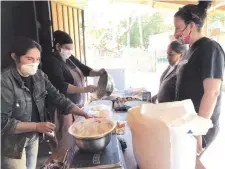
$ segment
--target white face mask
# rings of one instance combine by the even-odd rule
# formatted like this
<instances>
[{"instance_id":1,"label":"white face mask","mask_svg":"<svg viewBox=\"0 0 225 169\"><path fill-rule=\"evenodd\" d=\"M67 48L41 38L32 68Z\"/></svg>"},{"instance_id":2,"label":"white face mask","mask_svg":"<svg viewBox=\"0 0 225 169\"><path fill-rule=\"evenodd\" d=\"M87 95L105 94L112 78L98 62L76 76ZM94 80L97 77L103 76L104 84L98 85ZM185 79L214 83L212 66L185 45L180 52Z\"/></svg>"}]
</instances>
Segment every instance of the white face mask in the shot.
<instances>
[{"instance_id":1,"label":"white face mask","mask_svg":"<svg viewBox=\"0 0 225 169\"><path fill-rule=\"evenodd\" d=\"M32 75L34 75L37 71L39 63L33 63L29 64L25 64L21 65L20 71L23 76L26 77Z\"/></svg>"},{"instance_id":2,"label":"white face mask","mask_svg":"<svg viewBox=\"0 0 225 169\"><path fill-rule=\"evenodd\" d=\"M66 61L71 55L71 51L66 49L61 48L61 50L60 54L63 60Z\"/></svg>"}]
</instances>

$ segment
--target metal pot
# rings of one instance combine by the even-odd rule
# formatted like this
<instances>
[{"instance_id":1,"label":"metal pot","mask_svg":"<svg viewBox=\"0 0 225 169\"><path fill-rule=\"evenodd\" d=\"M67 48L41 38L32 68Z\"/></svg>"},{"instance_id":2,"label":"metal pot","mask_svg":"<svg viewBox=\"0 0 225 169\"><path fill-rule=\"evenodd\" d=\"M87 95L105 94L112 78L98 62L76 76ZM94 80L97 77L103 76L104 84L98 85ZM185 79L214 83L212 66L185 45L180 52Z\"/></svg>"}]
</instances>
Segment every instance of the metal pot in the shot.
<instances>
[{"instance_id":1,"label":"metal pot","mask_svg":"<svg viewBox=\"0 0 225 169\"><path fill-rule=\"evenodd\" d=\"M111 132L106 135L100 138L86 138L78 139L80 138L75 138L75 142L77 146L78 146L81 151L90 152L95 152L93 153L99 152L103 150L104 150L111 140L112 132Z\"/></svg>"},{"instance_id":2,"label":"metal pot","mask_svg":"<svg viewBox=\"0 0 225 169\"><path fill-rule=\"evenodd\" d=\"M108 131L107 132L100 135L94 136L80 136L73 132L73 126L79 125L80 125L81 121L73 124L73 125L72 124L68 130L69 133L75 137L75 142L79 149L86 152L93 152L95 153L101 151L106 148L106 147L109 143L111 140L112 133L116 127L117 125L117 124L110 120L107 121L112 125L112 128ZM90 119L85 119L88 120Z\"/></svg>"},{"instance_id":3,"label":"metal pot","mask_svg":"<svg viewBox=\"0 0 225 169\"><path fill-rule=\"evenodd\" d=\"M104 74L100 76L98 83L97 90L97 98L100 99L105 96L110 96L114 90L115 86L114 80L113 80L112 76L110 76L106 71Z\"/></svg>"}]
</instances>

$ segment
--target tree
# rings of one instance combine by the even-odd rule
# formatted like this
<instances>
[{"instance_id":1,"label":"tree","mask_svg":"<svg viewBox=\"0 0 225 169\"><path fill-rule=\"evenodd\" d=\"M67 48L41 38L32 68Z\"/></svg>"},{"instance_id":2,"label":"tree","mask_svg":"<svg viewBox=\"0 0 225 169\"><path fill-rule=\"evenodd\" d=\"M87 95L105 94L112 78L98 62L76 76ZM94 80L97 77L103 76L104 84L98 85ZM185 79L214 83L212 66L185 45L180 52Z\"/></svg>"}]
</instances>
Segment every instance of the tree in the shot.
<instances>
[{"instance_id":1,"label":"tree","mask_svg":"<svg viewBox=\"0 0 225 169\"><path fill-rule=\"evenodd\" d=\"M208 18L208 25L214 25L212 24L218 21L223 25L221 26L225 26L225 12L220 11L217 11L213 12L214 13L208 15L207 20Z\"/></svg>"},{"instance_id":2,"label":"tree","mask_svg":"<svg viewBox=\"0 0 225 169\"><path fill-rule=\"evenodd\" d=\"M207 29L207 33L210 35L211 35L211 31L214 29L221 28L225 28L225 13L221 11L216 11L208 15L207 20L208 21L207 25L208 25Z\"/></svg>"},{"instance_id":3,"label":"tree","mask_svg":"<svg viewBox=\"0 0 225 169\"><path fill-rule=\"evenodd\" d=\"M147 15L144 22L143 23L143 35L144 43L144 47L147 48L149 43L149 36L152 35L160 34L161 33L171 31L173 30L173 25L168 25L164 23L163 15L162 14L157 12L152 15L151 16Z\"/></svg>"},{"instance_id":4,"label":"tree","mask_svg":"<svg viewBox=\"0 0 225 169\"><path fill-rule=\"evenodd\" d=\"M173 25L168 25L164 23L163 15L160 13L155 13L152 15L144 15L142 18L141 25L142 29L142 33L140 33L140 24L138 20L139 18L137 17L132 19L134 23L131 26L130 32L123 32L126 34L130 33L130 37L131 47L135 48L140 47L141 47L141 36L142 36L144 48L146 49L148 48L149 40L149 36L173 30ZM121 21L121 23L117 26L121 28L121 27L125 28L127 26L123 23L127 23L125 21ZM126 40L124 40L128 37L125 35L123 35L121 42L126 42Z\"/></svg>"},{"instance_id":5,"label":"tree","mask_svg":"<svg viewBox=\"0 0 225 169\"><path fill-rule=\"evenodd\" d=\"M117 27L116 39L115 42L111 42L113 41L112 34L112 29L111 27L107 28L95 29L97 28L93 27L88 31L89 36L92 36L92 41L93 39L96 48L105 52L109 55L113 54L114 55L120 55L124 46L129 46L134 48L138 48L138 47L146 49L148 48L149 40L149 36L165 32L170 31L173 29L173 25L168 25L164 23L163 15L160 13L155 13L151 15L147 15L132 17L128 17L127 19L121 20ZM113 44L111 43L115 43L116 45L112 47L108 44Z\"/></svg>"}]
</instances>

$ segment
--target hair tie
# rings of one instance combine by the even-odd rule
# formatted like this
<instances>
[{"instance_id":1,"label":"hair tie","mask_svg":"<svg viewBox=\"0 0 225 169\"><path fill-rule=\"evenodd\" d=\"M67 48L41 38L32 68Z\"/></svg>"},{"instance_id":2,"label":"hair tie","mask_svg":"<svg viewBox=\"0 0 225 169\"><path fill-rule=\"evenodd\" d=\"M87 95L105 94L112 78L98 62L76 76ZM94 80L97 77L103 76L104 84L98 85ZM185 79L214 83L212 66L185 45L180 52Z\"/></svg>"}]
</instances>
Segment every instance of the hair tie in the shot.
<instances>
[{"instance_id":1,"label":"hair tie","mask_svg":"<svg viewBox=\"0 0 225 169\"><path fill-rule=\"evenodd\" d=\"M191 14L193 22L194 22L201 27L203 26L203 21L198 15L191 12Z\"/></svg>"},{"instance_id":2,"label":"hair tie","mask_svg":"<svg viewBox=\"0 0 225 169\"><path fill-rule=\"evenodd\" d=\"M199 16L198 15L191 12L192 18L196 18L200 20L201 20Z\"/></svg>"}]
</instances>

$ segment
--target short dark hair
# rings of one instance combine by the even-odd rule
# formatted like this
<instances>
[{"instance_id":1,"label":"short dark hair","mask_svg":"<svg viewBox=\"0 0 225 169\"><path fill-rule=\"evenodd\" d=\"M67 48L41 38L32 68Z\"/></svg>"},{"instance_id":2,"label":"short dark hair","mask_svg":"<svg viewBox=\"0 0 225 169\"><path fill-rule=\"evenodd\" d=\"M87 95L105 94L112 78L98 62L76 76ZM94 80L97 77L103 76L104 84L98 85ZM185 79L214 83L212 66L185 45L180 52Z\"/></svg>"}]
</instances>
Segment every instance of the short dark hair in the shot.
<instances>
[{"instance_id":1,"label":"short dark hair","mask_svg":"<svg viewBox=\"0 0 225 169\"><path fill-rule=\"evenodd\" d=\"M183 54L184 55L186 53L187 49L186 45L183 44L177 41L172 41L169 45L170 48L174 51L179 54Z\"/></svg>"},{"instance_id":2,"label":"short dark hair","mask_svg":"<svg viewBox=\"0 0 225 169\"><path fill-rule=\"evenodd\" d=\"M31 39L26 37L16 37L14 40L10 50L7 55L6 57L2 57L2 63L5 63L1 65L1 66L2 71L4 69L12 66L15 67L15 62L12 58L12 53L14 53L16 58L14 59L20 60L20 57L24 55L31 49L37 48L40 52L42 51L41 47L38 43Z\"/></svg>"},{"instance_id":3,"label":"short dark hair","mask_svg":"<svg viewBox=\"0 0 225 169\"><path fill-rule=\"evenodd\" d=\"M178 10L178 12L176 12L174 16L182 18L184 20L185 24L190 24L188 23L194 22L197 26L198 24L198 30L200 31L204 24L205 19L207 15L207 9L211 6L212 2L208 0L209 1L203 1L199 0L198 6L193 4L186 5Z\"/></svg>"},{"instance_id":4,"label":"short dark hair","mask_svg":"<svg viewBox=\"0 0 225 169\"><path fill-rule=\"evenodd\" d=\"M40 44L39 44L33 40L27 37L16 37L12 46L12 48L10 52L10 54L15 53L16 58L18 59L22 56L26 54L30 49L32 49L36 48L41 52L42 49L41 48Z\"/></svg>"},{"instance_id":5,"label":"short dark hair","mask_svg":"<svg viewBox=\"0 0 225 169\"><path fill-rule=\"evenodd\" d=\"M73 44L73 41L69 34L67 34L67 33L63 31L58 30L53 33L54 41L54 49L57 43L61 45L68 44Z\"/></svg>"}]
</instances>

